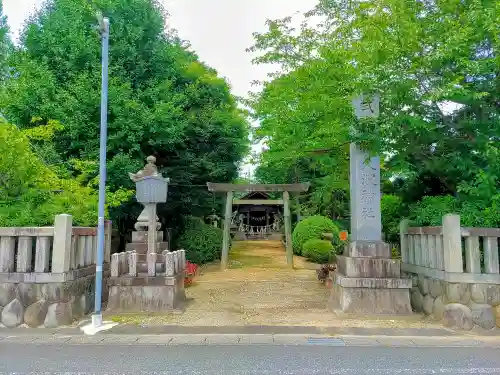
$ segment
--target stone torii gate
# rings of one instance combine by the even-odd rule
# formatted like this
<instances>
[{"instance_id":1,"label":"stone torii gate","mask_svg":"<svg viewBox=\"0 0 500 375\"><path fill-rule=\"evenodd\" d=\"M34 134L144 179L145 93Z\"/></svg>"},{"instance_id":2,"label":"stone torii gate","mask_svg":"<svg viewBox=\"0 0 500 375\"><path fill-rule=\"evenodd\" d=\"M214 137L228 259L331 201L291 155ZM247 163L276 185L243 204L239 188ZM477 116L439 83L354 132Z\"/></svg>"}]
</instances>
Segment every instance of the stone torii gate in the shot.
<instances>
[{"instance_id":1,"label":"stone torii gate","mask_svg":"<svg viewBox=\"0 0 500 375\"><path fill-rule=\"evenodd\" d=\"M234 192L283 192L284 219L285 227L285 240L287 264L293 268L293 253L291 232L290 199L290 192L304 192L308 191L310 183L286 184L241 184L219 183L209 183L207 185L209 192L221 192L226 193L226 200L224 220L223 231L223 239L221 259L221 269L227 269L229 250L230 227Z\"/></svg>"}]
</instances>

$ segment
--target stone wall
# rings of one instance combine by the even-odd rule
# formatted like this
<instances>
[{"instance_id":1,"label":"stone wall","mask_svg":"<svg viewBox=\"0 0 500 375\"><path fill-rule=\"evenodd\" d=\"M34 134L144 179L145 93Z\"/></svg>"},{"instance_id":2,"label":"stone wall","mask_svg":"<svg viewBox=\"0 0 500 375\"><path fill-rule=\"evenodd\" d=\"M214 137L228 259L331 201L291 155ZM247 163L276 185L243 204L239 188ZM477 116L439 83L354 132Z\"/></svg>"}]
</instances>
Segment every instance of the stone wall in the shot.
<instances>
[{"instance_id":1,"label":"stone wall","mask_svg":"<svg viewBox=\"0 0 500 375\"><path fill-rule=\"evenodd\" d=\"M76 319L90 312L93 308L95 291L94 286L97 252L97 227L73 227L72 216L63 214L55 216L54 227L22 227L0 228L0 326L12 328L24 325L30 327L54 327L71 324ZM107 297L106 279L109 275L109 263L111 248L111 224L107 222L105 228L103 296Z\"/></svg>"},{"instance_id":2,"label":"stone wall","mask_svg":"<svg viewBox=\"0 0 500 375\"><path fill-rule=\"evenodd\" d=\"M410 296L412 308L417 312L421 312L443 322L443 325L450 328L467 331L476 326L486 330L500 327L500 285L496 284L464 283L449 282L415 274L407 274L412 280L412 285Z\"/></svg>"},{"instance_id":3,"label":"stone wall","mask_svg":"<svg viewBox=\"0 0 500 375\"><path fill-rule=\"evenodd\" d=\"M10 328L22 326L36 328L53 328L72 324L74 320L82 317L92 311L94 307L94 291L95 279L94 272L72 281L47 283L0 283L0 326ZM107 296L106 277L104 283L103 297Z\"/></svg>"}]
</instances>

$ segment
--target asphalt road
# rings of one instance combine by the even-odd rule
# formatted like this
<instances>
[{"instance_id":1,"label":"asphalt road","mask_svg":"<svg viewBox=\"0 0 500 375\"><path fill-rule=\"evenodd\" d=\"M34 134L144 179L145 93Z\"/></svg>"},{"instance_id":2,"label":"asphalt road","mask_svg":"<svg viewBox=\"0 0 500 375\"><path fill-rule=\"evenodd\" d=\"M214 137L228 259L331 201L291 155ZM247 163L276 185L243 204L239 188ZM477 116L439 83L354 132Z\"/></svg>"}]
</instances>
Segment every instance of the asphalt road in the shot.
<instances>
[{"instance_id":1,"label":"asphalt road","mask_svg":"<svg viewBox=\"0 0 500 375\"><path fill-rule=\"evenodd\" d=\"M500 374L500 352L498 348L423 348L413 347L401 348L387 347L276 346L256 345L222 346L211 345L203 346L178 346L76 345L28 344L0 343L0 374L57 374L74 375L103 374L117 375L176 374L235 374L296 374L313 375L317 374L362 375L402 374L406 375L437 374Z\"/></svg>"}]
</instances>

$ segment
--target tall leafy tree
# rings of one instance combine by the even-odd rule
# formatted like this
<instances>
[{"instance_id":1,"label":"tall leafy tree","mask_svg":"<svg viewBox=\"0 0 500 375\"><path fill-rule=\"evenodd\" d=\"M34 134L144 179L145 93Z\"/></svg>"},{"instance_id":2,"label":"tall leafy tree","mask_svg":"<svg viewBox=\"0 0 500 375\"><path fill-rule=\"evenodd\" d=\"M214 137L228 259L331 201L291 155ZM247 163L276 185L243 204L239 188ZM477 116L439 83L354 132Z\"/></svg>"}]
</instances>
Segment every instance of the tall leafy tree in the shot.
<instances>
[{"instance_id":1,"label":"tall leafy tree","mask_svg":"<svg viewBox=\"0 0 500 375\"><path fill-rule=\"evenodd\" d=\"M225 81L217 76L217 72L204 64L165 25L166 12L157 0L48 0L43 7L27 24L21 36L21 43L10 60L12 72L4 94L0 100L1 109L9 120L23 129L33 126L33 118L37 118L36 126L57 119L64 128L53 137L53 150L45 149L40 155L49 163L63 163L71 170L76 163L84 163L89 178L96 175L99 144L100 78L100 38L95 14L98 10L110 19L110 68L108 128L108 183L112 191L123 186L132 187L127 174L143 168L145 156L152 154L157 157L157 163L175 185L171 189L165 218L187 213L195 215L205 213L212 205L211 197L203 186L188 187L194 185L203 185L208 181L229 181L237 176L239 162L247 151L247 123ZM113 213L114 218L129 226L138 213L125 206Z\"/></svg>"},{"instance_id":2,"label":"tall leafy tree","mask_svg":"<svg viewBox=\"0 0 500 375\"><path fill-rule=\"evenodd\" d=\"M9 37L9 28L7 22L7 17L3 13L3 2L4 1L0 0L0 83L4 80L5 68L6 59L11 49L12 45L11 41Z\"/></svg>"},{"instance_id":3,"label":"tall leafy tree","mask_svg":"<svg viewBox=\"0 0 500 375\"><path fill-rule=\"evenodd\" d=\"M304 132L296 125L306 120L312 122L315 129L336 133L336 140L340 140L338 129L344 129L345 139L358 142L368 151L386 156L384 171L387 177L400 176L407 203L417 202L423 195L450 194L465 201L473 200L475 195L465 192L472 186L477 187L485 170L491 186L500 187L490 160L500 133L499 21L500 5L494 1L453 0L413 2L401 0L337 1L323 0L306 17L306 21L298 29L291 26L290 19L270 21L268 32L255 35L254 51L262 51L257 63L279 63L280 70L265 87L263 92L254 102L255 115L263 122L262 131L271 138L269 154L282 149L279 143L285 142L288 148L296 145L300 154L306 149L304 138L317 140L315 147L336 148L335 153L341 155L343 142L336 146L330 137L315 138L309 127ZM378 92L382 95L381 115L378 120L355 121L350 106L351 97L362 92Z\"/></svg>"}]
</instances>

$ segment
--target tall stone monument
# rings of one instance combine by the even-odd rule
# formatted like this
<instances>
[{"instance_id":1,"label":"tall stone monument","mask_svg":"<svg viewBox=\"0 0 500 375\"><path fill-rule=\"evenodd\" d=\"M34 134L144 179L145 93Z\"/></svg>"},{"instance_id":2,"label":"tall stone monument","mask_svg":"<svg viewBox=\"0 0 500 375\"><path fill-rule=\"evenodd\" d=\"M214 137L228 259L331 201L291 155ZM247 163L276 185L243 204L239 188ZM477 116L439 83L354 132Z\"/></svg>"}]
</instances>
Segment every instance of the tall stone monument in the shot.
<instances>
[{"instance_id":1,"label":"tall stone monument","mask_svg":"<svg viewBox=\"0 0 500 375\"><path fill-rule=\"evenodd\" d=\"M337 267L329 303L330 309L336 312L370 314L408 314L412 312L410 303L409 290L411 286L411 280L401 278L400 261L391 258L391 250L390 245L382 241L382 231L380 201L381 197L380 174L380 157L370 157L355 144L350 144L350 193L351 227L350 243L346 246L343 256L337 256ZM353 105L356 117L360 119L367 117L378 117L380 96L369 97L362 95L353 100Z\"/></svg>"}]
</instances>

